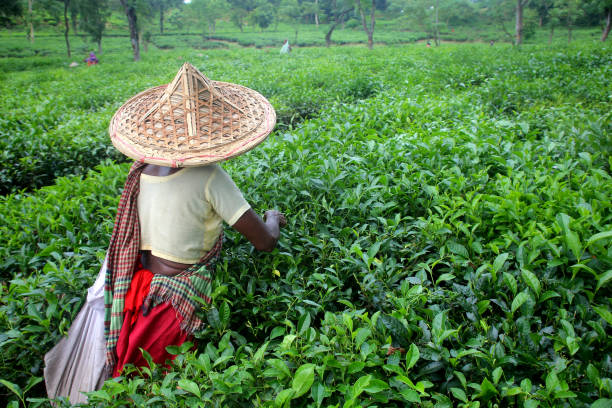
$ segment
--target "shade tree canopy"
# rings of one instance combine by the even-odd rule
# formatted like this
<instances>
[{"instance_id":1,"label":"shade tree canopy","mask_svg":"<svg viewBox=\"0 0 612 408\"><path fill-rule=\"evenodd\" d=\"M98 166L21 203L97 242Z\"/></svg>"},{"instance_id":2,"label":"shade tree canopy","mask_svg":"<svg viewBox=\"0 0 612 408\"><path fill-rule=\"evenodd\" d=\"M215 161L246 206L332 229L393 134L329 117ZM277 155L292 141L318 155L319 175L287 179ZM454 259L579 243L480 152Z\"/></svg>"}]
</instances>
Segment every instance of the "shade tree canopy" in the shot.
<instances>
[{"instance_id":1,"label":"shade tree canopy","mask_svg":"<svg viewBox=\"0 0 612 408\"><path fill-rule=\"evenodd\" d=\"M69 32L76 34L78 29L88 35L101 52L102 37L112 13L123 13L127 25L135 61L140 58L139 42L144 31L151 33L155 18L159 18L159 35L163 35L166 16L170 15L174 28L202 31L206 35L215 34L218 21L223 20L233 23L241 32L246 25L261 30L276 30L280 21L291 25L295 33L294 41L297 42L299 27L304 24L322 25L321 34L328 46L332 43L332 33L339 27L364 31L369 49L373 47L377 19L392 20L392 25L402 31L423 32L437 44L440 34L461 27L478 26L487 28L497 39L502 32L506 40L519 45L539 27L548 27L550 42L557 28L566 27L569 41L576 26L600 26L602 31L601 40L606 41L610 30L612 17L612 0L357 0L192 0L188 4L181 0L4 0L0 5L0 25L21 25L26 27L28 38L34 42L34 32L37 26L51 26L63 31L70 54Z\"/></svg>"}]
</instances>

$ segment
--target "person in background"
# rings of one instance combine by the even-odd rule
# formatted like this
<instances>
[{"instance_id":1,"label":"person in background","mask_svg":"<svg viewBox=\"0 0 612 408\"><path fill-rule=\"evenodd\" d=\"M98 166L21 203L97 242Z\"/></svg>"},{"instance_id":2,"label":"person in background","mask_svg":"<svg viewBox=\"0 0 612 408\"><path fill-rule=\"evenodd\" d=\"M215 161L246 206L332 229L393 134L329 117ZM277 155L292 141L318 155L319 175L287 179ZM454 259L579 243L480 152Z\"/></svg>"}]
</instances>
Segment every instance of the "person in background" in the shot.
<instances>
[{"instance_id":1,"label":"person in background","mask_svg":"<svg viewBox=\"0 0 612 408\"><path fill-rule=\"evenodd\" d=\"M83 392L99 389L107 378L121 375L124 365L147 366L141 350L146 350L156 364L163 364L175 357L166 350L166 346L182 344L203 328L204 323L196 312L201 308L196 297L210 304L216 262L221 256L224 222L239 232L259 251L272 251L280 236L280 228L286 225L285 215L275 210L265 211L263 219L255 213L231 178L218 163L249 151L263 141L273 129L276 121L275 111L266 98L249 88L229 83L212 81L186 62L171 83L146 90L129 99L113 116L109 129L113 146L135 161L127 175L105 261L94 284L88 291L87 301L73 323L67 336L45 355L44 377L49 398L68 397L72 404L88 401Z\"/></svg>"},{"instance_id":2,"label":"person in background","mask_svg":"<svg viewBox=\"0 0 612 408\"><path fill-rule=\"evenodd\" d=\"M84 60L84 62L86 62L88 66L95 65L99 63L99 61L94 52L90 52L89 57Z\"/></svg>"},{"instance_id":3,"label":"person in background","mask_svg":"<svg viewBox=\"0 0 612 408\"><path fill-rule=\"evenodd\" d=\"M280 50L280 54L287 54L291 52L291 47L288 41L288 39L286 39L283 44L283 45Z\"/></svg>"}]
</instances>

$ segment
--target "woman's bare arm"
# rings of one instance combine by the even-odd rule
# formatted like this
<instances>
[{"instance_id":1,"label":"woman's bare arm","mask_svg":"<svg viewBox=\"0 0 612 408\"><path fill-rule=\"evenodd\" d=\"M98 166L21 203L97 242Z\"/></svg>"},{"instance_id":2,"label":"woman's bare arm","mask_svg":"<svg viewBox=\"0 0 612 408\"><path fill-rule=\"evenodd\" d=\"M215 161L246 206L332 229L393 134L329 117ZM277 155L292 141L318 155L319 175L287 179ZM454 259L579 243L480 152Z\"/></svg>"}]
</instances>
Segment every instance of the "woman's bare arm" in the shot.
<instances>
[{"instance_id":1,"label":"woman's bare arm","mask_svg":"<svg viewBox=\"0 0 612 408\"><path fill-rule=\"evenodd\" d=\"M264 220L262 220L251 208L244 213L232 227L239 232L252 243L255 248L260 251L269 252L275 248L280 235L280 228L286 226L286 220L285 215L275 210L269 210L264 213Z\"/></svg>"}]
</instances>

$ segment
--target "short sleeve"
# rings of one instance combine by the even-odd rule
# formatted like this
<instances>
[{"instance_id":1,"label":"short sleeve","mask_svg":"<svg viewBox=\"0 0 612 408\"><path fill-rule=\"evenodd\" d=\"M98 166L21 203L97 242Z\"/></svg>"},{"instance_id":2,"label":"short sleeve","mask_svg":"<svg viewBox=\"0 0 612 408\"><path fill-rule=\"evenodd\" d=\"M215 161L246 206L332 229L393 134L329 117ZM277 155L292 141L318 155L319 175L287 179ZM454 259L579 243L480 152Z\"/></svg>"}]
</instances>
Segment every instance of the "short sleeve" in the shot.
<instances>
[{"instance_id":1,"label":"short sleeve","mask_svg":"<svg viewBox=\"0 0 612 408\"><path fill-rule=\"evenodd\" d=\"M241 216L251 207L243 196L241 192L227 173L221 167L217 166L216 170L210 178L205 190L206 198L209 202L216 213L230 226L236 223Z\"/></svg>"}]
</instances>

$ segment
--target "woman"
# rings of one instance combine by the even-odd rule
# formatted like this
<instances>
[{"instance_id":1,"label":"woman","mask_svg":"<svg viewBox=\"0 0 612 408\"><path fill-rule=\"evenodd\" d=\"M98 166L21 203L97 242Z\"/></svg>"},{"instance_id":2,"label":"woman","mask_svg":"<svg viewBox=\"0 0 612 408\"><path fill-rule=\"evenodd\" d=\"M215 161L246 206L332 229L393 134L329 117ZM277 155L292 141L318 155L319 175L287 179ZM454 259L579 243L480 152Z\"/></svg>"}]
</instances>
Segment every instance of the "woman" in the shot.
<instances>
[{"instance_id":1,"label":"woman","mask_svg":"<svg viewBox=\"0 0 612 408\"><path fill-rule=\"evenodd\" d=\"M87 66L95 65L99 63L99 61L96 56L94 52L90 52L89 57L84 60L87 64Z\"/></svg>"},{"instance_id":2,"label":"woman","mask_svg":"<svg viewBox=\"0 0 612 408\"><path fill-rule=\"evenodd\" d=\"M165 351L167 345L180 345L204 325L195 312L199 306L194 297L210 302L212 275L222 244L222 225L224 221L245 236L260 251L271 251L276 245L280 228L286 224L284 214L274 210L265 211L264 221L253 211L229 176L215 163L244 153L263 141L274 127L276 116L273 108L265 98L253 90L237 85L209 80L193 66L186 62L170 84L146 90L127 101L112 118L109 130L113 144L126 155L136 160L128 175L120 201L117 216L106 259L94 286L89 289L87 301L64 339L45 356L45 380L49 397L68 396L72 403L87 401L82 392L96 390L109 375L119 376L125 364L147 365L139 348L146 350L157 364L173 357Z\"/></svg>"}]
</instances>

